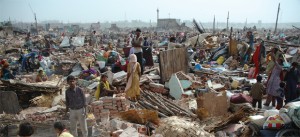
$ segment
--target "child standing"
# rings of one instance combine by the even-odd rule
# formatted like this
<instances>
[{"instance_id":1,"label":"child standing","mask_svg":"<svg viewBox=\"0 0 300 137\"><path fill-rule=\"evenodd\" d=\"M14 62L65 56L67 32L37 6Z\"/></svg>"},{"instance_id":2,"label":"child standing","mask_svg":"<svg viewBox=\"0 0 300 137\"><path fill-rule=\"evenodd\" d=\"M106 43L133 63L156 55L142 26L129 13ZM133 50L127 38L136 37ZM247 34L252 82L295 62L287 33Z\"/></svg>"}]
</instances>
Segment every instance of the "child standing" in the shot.
<instances>
[{"instance_id":1,"label":"child standing","mask_svg":"<svg viewBox=\"0 0 300 137\"><path fill-rule=\"evenodd\" d=\"M284 93L284 89L286 85L284 82L281 82L280 84L280 88L276 90L276 95L277 93L276 98L277 104L276 109L278 109L278 110L282 108L283 107Z\"/></svg>"},{"instance_id":2,"label":"child standing","mask_svg":"<svg viewBox=\"0 0 300 137\"><path fill-rule=\"evenodd\" d=\"M256 108L256 103L258 103L258 108L260 108L261 110L262 106L262 102L263 92L265 88L264 87L262 83L261 84L262 78L259 74L256 79L257 81L257 83L253 84L255 85L252 85L250 93L250 96L253 98L252 105L253 108Z\"/></svg>"}]
</instances>

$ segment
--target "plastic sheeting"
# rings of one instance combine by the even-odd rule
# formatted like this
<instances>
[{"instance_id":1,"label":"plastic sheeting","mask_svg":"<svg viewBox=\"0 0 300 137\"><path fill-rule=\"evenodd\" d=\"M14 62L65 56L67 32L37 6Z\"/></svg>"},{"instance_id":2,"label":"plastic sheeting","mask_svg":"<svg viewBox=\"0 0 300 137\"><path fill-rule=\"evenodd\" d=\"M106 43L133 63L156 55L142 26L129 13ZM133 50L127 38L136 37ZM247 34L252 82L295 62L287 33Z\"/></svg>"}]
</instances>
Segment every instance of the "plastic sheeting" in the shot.
<instances>
[{"instance_id":1,"label":"plastic sheeting","mask_svg":"<svg viewBox=\"0 0 300 137\"><path fill-rule=\"evenodd\" d=\"M65 38L64 36L62 43L61 41L60 47L69 47L70 46L69 39L67 36Z\"/></svg>"},{"instance_id":2,"label":"plastic sheeting","mask_svg":"<svg viewBox=\"0 0 300 137\"><path fill-rule=\"evenodd\" d=\"M84 37L73 37L72 40L72 44L71 42L72 45L77 47L85 45L84 44ZM70 45L69 41L69 37L65 36L67 37L64 37L62 43L61 41L60 47L69 47Z\"/></svg>"}]
</instances>

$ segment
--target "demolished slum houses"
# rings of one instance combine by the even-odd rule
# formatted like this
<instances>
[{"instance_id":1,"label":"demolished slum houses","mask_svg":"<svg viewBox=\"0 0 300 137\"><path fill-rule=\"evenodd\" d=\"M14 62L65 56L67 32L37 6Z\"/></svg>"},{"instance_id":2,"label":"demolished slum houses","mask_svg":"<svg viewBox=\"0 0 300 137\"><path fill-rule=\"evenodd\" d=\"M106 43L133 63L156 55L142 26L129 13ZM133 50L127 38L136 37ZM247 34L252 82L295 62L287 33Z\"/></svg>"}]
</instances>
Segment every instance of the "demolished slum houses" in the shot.
<instances>
[{"instance_id":1,"label":"demolished slum houses","mask_svg":"<svg viewBox=\"0 0 300 137\"><path fill-rule=\"evenodd\" d=\"M250 88L256 81L253 73L254 69L252 63L245 62L243 66L231 56L236 55L245 55L249 49L245 32L238 40L238 35L233 32L228 33L224 32L218 34L191 32L181 32L179 38L184 35L186 40L182 42L185 47L168 50L164 38L167 33L148 32L143 34L148 37L152 47L144 47L144 58L146 58L145 70L140 79L141 96L139 100L135 102L128 100L125 96L124 90L127 84L126 59L129 55L131 35L118 28L117 32L109 34L96 32L96 46L91 46L89 30L82 30L75 36L54 32L57 36L47 35L49 32L40 32L39 35L30 36L31 41L26 40L27 35L5 35L4 29L0 34L0 48L1 52L0 59L7 61L14 77L6 79L2 78L0 86L0 136L17 136L18 124L23 121L27 121L33 124L35 128L34 137L42 136L49 137L55 136L52 126L55 121L62 121L69 127L68 117L65 112L65 92L67 88L66 77L73 74L77 79L77 85L84 89L89 108L87 116L89 135L95 137L130 137L145 136L162 137L229 136L275 136L292 135L299 136L300 120L300 100L295 100L285 105L279 110L269 107L261 109L253 108L251 104L252 99L249 95ZM266 51L270 52L274 45L280 45L287 62L299 62L299 31L288 30L286 39L280 39L275 36L269 40L265 40ZM94 96L102 74L107 74L109 83L117 87L119 93L96 100ZM20 56L27 57L34 56L32 62L32 73L21 70L22 63ZM44 82L36 82L37 71L40 67L44 70L49 79ZM261 41L258 39L265 39L261 31L255 31L254 35L257 40L254 48L258 47ZM98 72L88 76L82 72L92 68ZM267 76L264 71L259 72L263 77L263 83L267 82ZM297 33L298 37L292 35ZM261 65L265 68L266 64Z\"/></svg>"}]
</instances>

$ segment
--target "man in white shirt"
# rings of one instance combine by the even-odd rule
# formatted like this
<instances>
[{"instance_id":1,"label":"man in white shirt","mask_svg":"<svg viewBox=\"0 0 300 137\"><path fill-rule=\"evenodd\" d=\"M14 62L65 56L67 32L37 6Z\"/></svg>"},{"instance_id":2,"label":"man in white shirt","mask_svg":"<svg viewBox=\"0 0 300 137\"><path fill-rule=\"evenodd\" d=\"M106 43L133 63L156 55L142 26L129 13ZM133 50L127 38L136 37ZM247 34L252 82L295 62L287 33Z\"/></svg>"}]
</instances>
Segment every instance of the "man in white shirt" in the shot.
<instances>
[{"instance_id":1,"label":"man in white shirt","mask_svg":"<svg viewBox=\"0 0 300 137\"><path fill-rule=\"evenodd\" d=\"M172 49L183 47L183 45L178 43L176 43L176 38L175 37L171 37L168 44L168 50L174 50Z\"/></svg>"},{"instance_id":2,"label":"man in white shirt","mask_svg":"<svg viewBox=\"0 0 300 137\"><path fill-rule=\"evenodd\" d=\"M141 35L141 31L138 27L136 30L136 37L132 39L132 45L133 49L130 51L134 52L134 53L137 57L137 61L138 61L141 67L141 73L142 75L144 70L143 57L143 52L142 48L143 42L143 37Z\"/></svg>"}]
</instances>

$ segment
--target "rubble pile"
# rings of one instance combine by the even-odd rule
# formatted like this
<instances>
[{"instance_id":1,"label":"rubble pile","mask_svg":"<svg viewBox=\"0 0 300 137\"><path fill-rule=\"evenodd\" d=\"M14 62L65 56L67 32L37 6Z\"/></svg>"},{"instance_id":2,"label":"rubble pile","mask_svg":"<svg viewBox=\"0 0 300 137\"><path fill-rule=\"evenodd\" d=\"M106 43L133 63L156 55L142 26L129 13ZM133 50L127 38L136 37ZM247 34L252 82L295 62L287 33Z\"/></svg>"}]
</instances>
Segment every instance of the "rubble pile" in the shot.
<instances>
[{"instance_id":1,"label":"rubble pile","mask_svg":"<svg viewBox=\"0 0 300 137\"><path fill-rule=\"evenodd\" d=\"M271 56L275 49L282 54L283 63L280 78L286 83L285 77L290 70L292 62L300 62L299 37L291 36L284 38L273 36L268 40L260 35L265 35L265 32L250 29L257 39L251 44L249 35L245 29L240 36L234 32L207 33L166 31L162 32L145 31L144 36L148 36L150 45L142 47L143 53L143 59L144 73L139 75L138 82L140 93L136 98L127 98L125 88L128 83L130 73L128 65L129 61L128 57L133 51L131 42L134 36L128 36L128 32L132 29L105 30L89 36L89 30L81 29L78 34L54 32L59 35L49 39L49 32L42 32L35 36L15 35L1 36L0 41L1 76L0 85L0 136L3 135L9 124L17 125L26 120L38 126L44 124L53 127L54 122L63 121L69 129L70 125L69 117L70 113L66 112L66 92L70 85L66 80L68 76L74 76L76 85L82 89L87 105L85 112L90 137L97 137L145 137L181 137L240 136L267 136L264 132L273 132L277 134L287 132L286 128L299 131L300 111L299 97L281 106L264 106L257 108L252 102L264 102L269 98L267 93L260 93L261 100L254 99L252 91L253 85L260 82L256 79L258 75L262 77L260 90L266 92L266 87L271 78L272 71L267 72L268 66L273 63ZM265 47L266 56L261 56L259 65L255 62L257 58L253 56L260 47ZM172 42L164 37L173 37L173 34L176 38L175 44L182 45L175 49L167 49ZM6 67L11 73L10 77L2 75L2 70L6 71ZM47 80L41 82L37 80L38 76L43 78L47 76ZM10 132L17 130L17 126L9 128ZM102 93L99 99L95 97L96 93ZM295 91L299 92L299 86L297 82ZM43 136L39 131L36 136ZM47 133L51 136L55 136L54 133ZM99 87L104 84L104 90ZM9 67L5 66L7 61ZM91 41L97 39L95 43ZM107 95L102 94L107 91Z\"/></svg>"},{"instance_id":2,"label":"rubble pile","mask_svg":"<svg viewBox=\"0 0 300 137\"><path fill-rule=\"evenodd\" d=\"M215 136L205 131L199 124L195 122L189 121L186 119L174 116L171 117L169 117L163 120L162 121L161 125L159 127L156 131L156 133L163 135L165 137L172 137L177 136L184 137L188 136L190 137L199 136L211 137Z\"/></svg>"}]
</instances>

